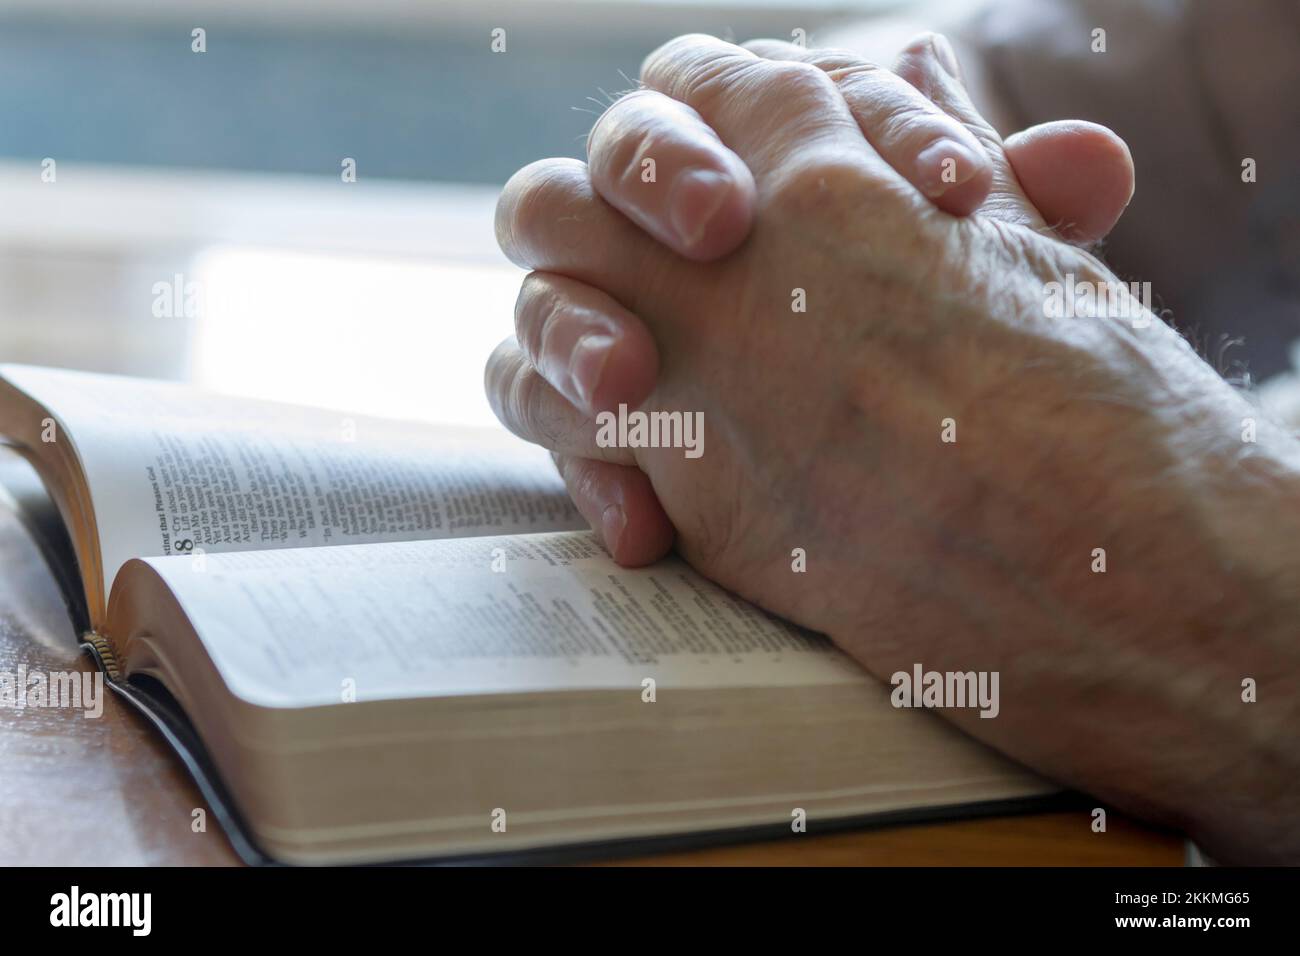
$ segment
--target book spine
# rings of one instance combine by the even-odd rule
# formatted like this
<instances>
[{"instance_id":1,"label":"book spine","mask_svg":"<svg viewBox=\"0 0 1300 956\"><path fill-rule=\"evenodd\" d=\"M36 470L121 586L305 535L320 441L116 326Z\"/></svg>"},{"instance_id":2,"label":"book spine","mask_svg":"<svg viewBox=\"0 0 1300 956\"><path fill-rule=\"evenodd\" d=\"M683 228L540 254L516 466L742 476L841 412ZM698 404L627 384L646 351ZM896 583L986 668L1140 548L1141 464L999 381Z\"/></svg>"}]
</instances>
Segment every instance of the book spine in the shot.
<instances>
[{"instance_id":1,"label":"book spine","mask_svg":"<svg viewBox=\"0 0 1300 956\"><path fill-rule=\"evenodd\" d=\"M104 636L93 631L88 631L83 635L82 646L93 658L101 671L113 682L120 682L122 677L118 661L110 641Z\"/></svg>"}]
</instances>

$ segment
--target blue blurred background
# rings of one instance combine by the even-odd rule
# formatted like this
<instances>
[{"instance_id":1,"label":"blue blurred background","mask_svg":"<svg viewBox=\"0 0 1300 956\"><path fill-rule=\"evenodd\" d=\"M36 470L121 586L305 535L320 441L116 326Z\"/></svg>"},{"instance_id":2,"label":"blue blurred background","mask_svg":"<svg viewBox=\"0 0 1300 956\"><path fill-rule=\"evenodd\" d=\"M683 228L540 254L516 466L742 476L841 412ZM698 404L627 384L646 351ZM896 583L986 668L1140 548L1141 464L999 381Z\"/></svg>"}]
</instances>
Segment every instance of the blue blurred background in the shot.
<instances>
[{"instance_id":1,"label":"blue blurred background","mask_svg":"<svg viewBox=\"0 0 1300 956\"><path fill-rule=\"evenodd\" d=\"M52 156L74 161L336 175L341 156L355 157L361 172L371 177L501 183L519 166L542 155L578 155L597 102L628 86L646 52L675 34L698 31L733 37L788 36L796 28L812 31L838 14L890 6L883 3L664 3L611 0L584 3L532 2L274 2L81 3L52 0L38 5L0 3L0 155L31 160ZM192 53L191 29L206 29L207 52ZM491 30L505 29L506 52L492 52Z\"/></svg>"}]
</instances>

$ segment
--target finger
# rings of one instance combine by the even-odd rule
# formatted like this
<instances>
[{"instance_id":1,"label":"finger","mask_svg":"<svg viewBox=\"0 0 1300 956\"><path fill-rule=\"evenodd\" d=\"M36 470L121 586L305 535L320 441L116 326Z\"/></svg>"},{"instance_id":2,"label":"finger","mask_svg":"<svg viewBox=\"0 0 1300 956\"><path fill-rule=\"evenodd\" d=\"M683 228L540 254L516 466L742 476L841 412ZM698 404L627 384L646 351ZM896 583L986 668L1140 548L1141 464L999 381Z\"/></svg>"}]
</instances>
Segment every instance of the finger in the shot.
<instances>
[{"instance_id":1,"label":"finger","mask_svg":"<svg viewBox=\"0 0 1300 956\"><path fill-rule=\"evenodd\" d=\"M557 454L555 461L575 506L601 538L606 548L617 563L629 567L641 566L659 560L672 548L674 529L659 501L647 475L638 468Z\"/></svg>"},{"instance_id":2,"label":"finger","mask_svg":"<svg viewBox=\"0 0 1300 956\"><path fill-rule=\"evenodd\" d=\"M1111 231L1126 208L1134 192L1134 166L1128 147L1120 137L1106 127L1085 121L1071 120L1041 124L1008 137L1004 144L1007 156L1025 193L1044 218L1063 239L1082 244L1097 242Z\"/></svg>"},{"instance_id":3,"label":"finger","mask_svg":"<svg viewBox=\"0 0 1300 956\"><path fill-rule=\"evenodd\" d=\"M520 349L516 341L512 338L501 343L489 358L485 371L485 388L490 405L500 421L512 432L523 439L556 452L628 465L636 464L631 449L599 446L596 441L597 428L593 419L579 410L539 374Z\"/></svg>"},{"instance_id":4,"label":"finger","mask_svg":"<svg viewBox=\"0 0 1300 956\"><path fill-rule=\"evenodd\" d=\"M940 208L959 217L970 214L986 200L992 181L992 163L982 145L964 125L934 105L917 88L895 74L850 53L832 50L812 50L778 40L757 40L744 44L745 48L767 59L807 62L826 72L835 82L866 139L893 168Z\"/></svg>"},{"instance_id":5,"label":"finger","mask_svg":"<svg viewBox=\"0 0 1300 956\"><path fill-rule=\"evenodd\" d=\"M638 298L646 289L645 277L683 263L646 232L599 197L593 190L586 165L578 160L552 159L532 163L514 174L503 189L496 208L495 226L498 242L508 258L524 268L561 274L601 288L634 313L639 313Z\"/></svg>"},{"instance_id":6,"label":"finger","mask_svg":"<svg viewBox=\"0 0 1300 956\"><path fill-rule=\"evenodd\" d=\"M654 339L644 324L607 294L587 284L556 274L534 272L525 278L515 308L516 338L527 361L567 400L588 416L623 405L638 407L653 389L658 371L658 353Z\"/></svg>"},{"instance_id":7,"label":"finger","mask_svg":"<svg viewBox=\"0 0 1300 956\"><path fill-rule=\"evenodd\" d=\"M710 36L690 35L673 39L650 54L643 63L641 77L645 86L692 107L729 147L748 165L760 187L768 174L799 168L801 159L824 159L868 165L877 180L888 183L900 179L892 168L862 142L862 134L833 82L824 72L806 63L766 60L745 49Z\"/></svg>"},{"instance_id":8,"label":"finger","mask_svg":"<svg viewBox=\"0 0 1300 956\"><path fill-rule=\"evenodd\" d=\"M1045 221L1024 192L1004 151L1001 138L973 105L963 84L956 55L947 39L938 34L928 33L915 38L904 47L895 65L895 72L914 86L944 112L965 125L985 149L992 165L992 180L988 198L978 211L983 215L1040 230L1046 230Z\"/></svg>"},{"instance_id":9,"label":"finger","mask_svg":"<svg viewBox=\"0 0 1300 956\"><path fill-rule=\"evenodd\" d=\"M708 262L731 252L747 237L753 218L756 186L749 168L690 107L649 89L623 96L605 111L592 129L587 145L590 179L597 193L661 242L687 258Z\"/></svg>"},{"instance_id":10,"label":"finger","mask_svg":"<svg viewBox=\"0 0 1300 956\"><path fill-rule=\"evenodd\" d=\"M1011 137L1005 143L974 107L962 82L960 66L950 43L940 35L926 34L907 44L895 69L957 119L962 120L987 148L994 160L994 184L981 213L1040 229L1049 224L1060 238L1084 244L1104 237L1117 222L1132 195L1134 179L1132 159L1124 142L1107 128L1077 120L1044 124Z\"/></svg>"}]
</instances>

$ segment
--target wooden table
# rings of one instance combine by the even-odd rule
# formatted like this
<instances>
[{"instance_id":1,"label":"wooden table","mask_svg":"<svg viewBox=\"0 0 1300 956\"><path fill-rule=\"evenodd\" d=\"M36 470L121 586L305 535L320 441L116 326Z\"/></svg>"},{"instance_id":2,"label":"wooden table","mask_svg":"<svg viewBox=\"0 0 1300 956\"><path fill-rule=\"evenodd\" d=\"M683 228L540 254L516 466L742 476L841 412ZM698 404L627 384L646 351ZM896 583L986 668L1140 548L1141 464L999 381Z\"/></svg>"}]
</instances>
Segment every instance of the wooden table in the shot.
<instances>
[{"instance_id":1,"label":"wooden table","mask_svg":"<svg viewBox=\"0 0 1300 956\"><path fill-rule=\"evenodd\" d=\"M214 819L205 832L193 832L194 811L207 808L183 767L152 729L107 691L103 717L94 720L68 709L24 710L0 707L0 865L236 865L238 861ZM1053 865L1180 865L1183 861L1183 842L1110 813L1106 835L1091 833L1087 812L1079 811L898 827L670 854L613 862L652 865ZM12 502L0 494L0 670L14 674L24 663L29 671L90 671L58 585ZM0 448L0 483L20 492L31 490L31 472Z\"/></svg>"}]
</instances>

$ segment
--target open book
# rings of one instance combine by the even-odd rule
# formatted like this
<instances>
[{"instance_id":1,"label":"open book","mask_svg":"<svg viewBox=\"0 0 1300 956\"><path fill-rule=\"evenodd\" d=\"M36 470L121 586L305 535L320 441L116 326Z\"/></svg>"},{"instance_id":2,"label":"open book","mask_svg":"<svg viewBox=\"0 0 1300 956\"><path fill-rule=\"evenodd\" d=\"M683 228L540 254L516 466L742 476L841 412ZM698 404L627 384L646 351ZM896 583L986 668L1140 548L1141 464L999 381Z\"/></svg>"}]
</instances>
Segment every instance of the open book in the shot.
<instances>
[{"instance_id":1,"label":"open book","mask_svg":"<svg viewBox=\"0 0 1300 956\"><path fill-rule=\"evenodd\" d=\"M972 812L1054 792L1056 788L960 734L933 715L891 707L888 690L822 638L779 620L712 585L675 558L646 569L622 570L606 556L571 505L545 453L505 435L375 419L211 394L179 385L20 366L0 366L0 436L33 463L63 519L83 591L88 646L117 690L147 713L185 759L247 856L297 863L431 859L687 835L817 831L845 821Z\"/></svg>"}]
</instances>

